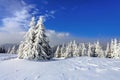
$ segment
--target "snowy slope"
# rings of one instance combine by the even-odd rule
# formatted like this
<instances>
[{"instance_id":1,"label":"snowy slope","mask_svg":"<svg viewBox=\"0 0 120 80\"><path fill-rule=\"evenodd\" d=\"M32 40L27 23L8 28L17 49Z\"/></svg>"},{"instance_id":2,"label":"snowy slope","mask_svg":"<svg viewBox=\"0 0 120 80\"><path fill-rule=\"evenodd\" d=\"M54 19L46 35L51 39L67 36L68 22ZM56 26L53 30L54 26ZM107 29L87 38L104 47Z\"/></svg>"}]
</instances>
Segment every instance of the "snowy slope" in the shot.
<instances>
[{"instance_id":1,"label":"snowy slope","mask_svg":"<svg viewBox=\"0 0 120 80\"><path fill-rule=\"evenodd\" d=\"M98 58L94 58L82 57L78 58L60 59L55 59L51 61L44 61L38 62L32 61L22 60L15 58L14 57L16 56L14 54L13 57L12 57L8 58L9 55L6 55L7 58L6 59L0 59L1 60L0 63L0 80L120 80L120 60L106 59ZM3 55L0 55L0 58L2 58ZM5 54L4 57L5 58Z\"/></svg>"}]
</instances>

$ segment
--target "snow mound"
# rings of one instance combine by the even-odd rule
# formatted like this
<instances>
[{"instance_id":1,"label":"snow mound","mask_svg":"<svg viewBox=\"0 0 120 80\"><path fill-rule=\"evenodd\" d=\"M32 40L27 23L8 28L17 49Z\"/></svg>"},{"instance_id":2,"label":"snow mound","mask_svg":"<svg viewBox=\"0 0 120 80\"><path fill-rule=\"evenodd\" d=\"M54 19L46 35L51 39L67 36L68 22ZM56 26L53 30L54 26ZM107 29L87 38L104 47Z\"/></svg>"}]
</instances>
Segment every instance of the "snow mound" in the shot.
<instances>
[{"instance_id":1,"label":"snow mound","mask_svg":"<svg viewBox=\"0 0 120 80\"><path fill-rule=\"evenodd\" d=\"M99 58L81 57L75 57L77 58L61 59L54 59L50 61L34 61L22 60L15 58L16 59L12 59L1 61L0 62L0 80L119 80L120 72L120 60L111 59ZM1 59L1 54L0 57ZM6 56L8 56L7 54ZM15 56L14 54L13 56Z\"/></svg>"}]
</instances>

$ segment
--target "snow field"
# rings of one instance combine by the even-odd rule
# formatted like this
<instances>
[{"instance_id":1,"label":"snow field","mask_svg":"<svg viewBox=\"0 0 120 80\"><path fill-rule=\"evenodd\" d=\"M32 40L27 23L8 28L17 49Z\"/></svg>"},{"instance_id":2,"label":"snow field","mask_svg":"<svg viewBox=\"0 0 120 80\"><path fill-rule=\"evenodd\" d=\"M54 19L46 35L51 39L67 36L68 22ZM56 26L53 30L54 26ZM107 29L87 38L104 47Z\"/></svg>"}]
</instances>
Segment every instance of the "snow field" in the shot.
<instances>
[{"instance_id":1,"label":"snow field","mask_svg":"<svg viewBox=\"0 0 120 80\"><path fill-rule=\"evenodd\" d=\"M0 80L92 80L119 80L120 72L120 60L115 59L97 58L84 57L80 57L65 59L54 59L50 61L32 61L17 59L18 58L12 59L8 57L10 55L6 55L7 58L4 60L0 61ZM5 59L5 54L4 57Z\"/></svg>"}]
</instances>

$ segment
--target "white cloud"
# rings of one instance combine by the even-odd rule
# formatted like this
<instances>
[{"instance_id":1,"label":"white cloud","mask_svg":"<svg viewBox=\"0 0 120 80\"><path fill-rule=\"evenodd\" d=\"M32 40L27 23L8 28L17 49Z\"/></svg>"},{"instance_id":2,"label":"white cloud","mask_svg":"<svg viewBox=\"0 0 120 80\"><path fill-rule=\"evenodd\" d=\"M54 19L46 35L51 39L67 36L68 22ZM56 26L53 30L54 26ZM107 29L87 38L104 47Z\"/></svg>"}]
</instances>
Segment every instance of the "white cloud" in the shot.
<instances>
[{"instance_id":1,"label":"white cloud","mask_svg":"<svg viewBox=\"0 0 120 80\"><path fill-rule=\"evenodd\" d=\"M28 28L27 24L28 26L29 19L31 16L31 14L29 13L34 7L35 9L34 5L28 4L26 3L22 0L0 0L0 7L1 7L5 8L3 9L0 8L1 11L5 14L0 21L1 21L0 24L1 22L0 29L0 44L9 43L17 43L21 41L22 39L23 41L23 34L26 30ZM0 16L1 18L1 14Z\"/></svg>"},{"instance_id":2,"label":"white cloud","mask_svg":"<svg viewBox=\"0 0 120 80\"><path fill-rule=\"evenodd\" d=\"M65 37L70 35L68 34L70 33L65 32L67 33L63 32L57 32L54 30L47 30L46 32L47 36L52 36L50 37L54 36L53 37L55 36L59 38Z\"/></svg>"},{"instance_id":3,"label":"white cloud","mask_svg":"<svg viewBox=\"0 0 120 80\"><path fill-rule=\"evenodd\" d=\"M2 19L2 23L3 23L2 27L0 29L2 31L9 32L13 32L11 33L15 32L19 32L24 31L25 28L28 21L27 22L27 18L28 18L32 15L28 14L28 12L27 11L23 9L24 10L18 11L16 13L15 12L13 17L9 17Z\"/></svg>"},{"instance_id":4,"label":"white cloud","mask_svg":"<svg viewBox=\"0 0 120 80\"><path fill-rule=\"evenodd\" d=\"M54 30L46 30L46 35L47 35L51 45L55 45L63 43L68 42L71 38L70 34L66 32L57 32ZM16 32L12 33L0 32L0 44L11 43L20 43L24 38L24 36L26 32Z\"/></svg>"},{"instance_id":5,"label":"white cloud","mask_svg":"<svg viewBox=\"0 0 120 80\"><path fill-rule=\"evenodd\" d=\"M0 32L0 44L13 43L20 43L23 39L23 35L24 37L25 32L18 32L14 33L16 32L12 33Z\"/></svg>"},{"instance_id":6,"label":"white cloud","mask_svg":"<svg viewBox=\"0 0 120 80\"><path fill-rule=\"evenodd\" d=\"M6 17L13 16L13 13L17 12L15 11L20 11L27 6L28 8L29 6L29 8L33 6L34 5L28 5L22 0L0 0L0 10L2 13L1 12L2 16L1 14L0 17L3 16L3 18Z\"/></svg>"},{"instance_id":7,"label":"white cloud","mask_svg":"<svg viewBox=\"0 0 120 80\"><path fill-rule=\"evenodd\" d=\"M1 20L2 21L2 25L0 25L0 44L9 43L18 43L22 40L23 40L24 35L26 31L27 30L25 30L29 21L28 20L31 16L31 14L35 14L40 10L36 9L33 9L36 11L32 11L34 12L30 14L29 11L34 8L35 8L34 5L29 4L31 5L26 4L23 0L11 0L11 2L8 0L4 1L6 0L1 0L0 2L2 2L3 4L3 2L7 4L6 6L4 3L4 5L0 3L0 7L2 5L8 10L6 11L12 13L12 15L6 17ZM71 39L72 39L71 35L67 32L57 32L54 30L46 30L46 33L50 41L51 46L52 45L61 44L61 43L69 41ZM54 10L50 10L52 11L47 11L45 15L44 15L47 20L49 20L51 18L55 18L54 14L57 12ZM10 8L7 7L11 6L10 7ZM10 5L11 4L13 5Z\"/></svg>"},{"instance_id":8,"label":"white cloud","mask_svg":"<svg viewBox=\"0 0 120 80\"><path fill-rule=\"evenodd\" d=\"M31 16L31 14L29 14L29 11L33 8L35 7L31 5L27 5L23 0L19 0L22 2L20 2L17 0L18 1L14 0L16 1L10 0L13 2L9 2L14 5L12 7L11 5L10 11L9 9L8 13L9 11L13 14L8 17L3 18L1 21L2 21L2 25L0 27L0 31L7 32L12 32L12 33L16 32L20 32L24 31L27 26L26 24L28 23L28 20ZM17 8L17 6L16 4L19 4L18 9L16 9ZM8 5L7 8L9 7ZM14 2L15 4L13 4ZM13 8L15 7L16 7L16 8Z\"/></svg>"},{"instance_id":9,"label":"white cloud","mask_svg":"<svg viewBox=\"0 0 120 80\"><path fill-rule=\"evenodd\" d=\"M47 35L51 45L55 45L64 43L70 41L70 39L72 39L71 35L67 32L57 32L54 30L47 30L46 32L46 36Z\"/></svg>"}]
</instances>

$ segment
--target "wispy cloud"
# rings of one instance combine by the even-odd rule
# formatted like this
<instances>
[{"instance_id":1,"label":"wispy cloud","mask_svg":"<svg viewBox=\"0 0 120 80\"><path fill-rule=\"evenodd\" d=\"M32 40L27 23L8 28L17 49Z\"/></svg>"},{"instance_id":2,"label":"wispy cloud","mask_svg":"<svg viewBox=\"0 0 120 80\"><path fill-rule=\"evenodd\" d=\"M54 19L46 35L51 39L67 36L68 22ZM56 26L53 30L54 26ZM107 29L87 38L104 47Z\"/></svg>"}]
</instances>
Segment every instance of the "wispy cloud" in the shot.
<instances>
[{"instance_id":1,"label":"wispy cloud","mask_svg":"<svg viewBox=\"0 0 120 80\"><path fill-rule=\"evenodd\" d=\"M29 21L29 18L33 15L29 13L31 12L30 11L34 8L36 7L34 5L25 3L23 0L0 0L0 11L2 11L2 12L0 16L0 24L1 22L0 27L0 44L9 43L17 43L21 41L22 39L23 41L23 36L26 31L26 30L28 27L27 25ZM4 17L1 17L2 16Z\"/></svg>"},{"instance_id":2,"label":"wispy cloud","mask_svg":"<svg viewBox=\"0 0 120 80\"><path fill-rule=\"evenodd\" d=\"M6 15L8 16L4 15L7 16L1 19L2 26L1 24L0 26L0 44L7 43L18 43L23 40L23 37L26 32L26 28L28 27L27 25L29 21L29 18L33 15L37 14L39 11L39 9L35 8L35 5L28 4L26 3L22 0L10 0L12 1L8 3L9 0L1 0L0 2L0 6L5 6L3 7L7 10L3 12L6 13L10 13ZM49 38L52 45L57 43L61 43L64 39L65 40L66 37L69 37L69 33L61 32L57 32L54 30L47 30L46 33ZM50 18L55 18L54 14L56 13L56 10L52 10L50 11L46 10L44 16L47 20L52 19ZM48 2L46 1L41 1L45 4L48 4ZM35 10L31 13L28 11L31 11L33 9ZM6 4L3 4L4 3ZM10 5L11 4L13 5Z\"/></svg>"},{"instance_id":3,"label":"wispy cloud","mask_svg":"<svg viewBox=\"0 0 120 80\"><path fill-rule=\"evenodd\" d=\"M18 12L17 10L16 14L15 12L13 17L7 17L3 19L2 20L3 25L2 25L0 29L1 31L10 32L19 32L24 31L26 26L27 26L27 17L28 19L31 15L30 14L29 15L27 11L23 9L24 10L22 10Z\"/></svg>"},{"instance_id":4,"label":"wispy cloud","mask_svg":"<svg viewBox=\"0 0 120 80\"><path fill-rule=\"evenodd\" d=\"M10 10L6 11L11 13L12 13L12 14L6 17L1 19L2 23L2 25L0 27L0 31L7 32L19 32L24 31L27 25L26 25L28 22L28 20L31 16L31 14L29 14L29 11L33 8L35 7L31 5L27 5L23 0L19 0L22 2L20 2L17 0L18 1L14 0L10 0L13 2L9 2L13 5L11 6L10 7L11 7ZM8 8L10 6L6 5L7 7L5 8ZM15 5L18 4L19 4L19 6ZM17 8L18 6L18 9L15 9ZM15 6L16 8L14 8Z\"/></svg>"},{"instance_id":5,"label":"wispy cloud","mask_svg":"<svg viewBox=\"0 0 120 80\"><path fill-rule=\"evenodd\" d=\"M29 21L29 18L33 15L37 14L39 11L40 10L34 7L36 6L32 4L28 4L26 3L22 0L10 0L12 1L6 0L0 0L0 6L2 6L7 10L3 12L6 13L8 13L6 17L6 14L5 17L1 19L2 26L1 24L0 27L0 44L9 43L18 43L23 40L24 34L26 33L26 29L29 27L27 25ZM57 32L54 30L46 30L46 33L50 41L50 44L53 45L62 43L70 40L71 39L71 35L67 32ZM56 12L56 10L52 10L50 11L46 10L45 12L46 13L42 15L48 20L52 18L52 19L56 17L54 15ZM44 4L48 4L45 0L44 3ZM30 11L33 10L32 12ZM6 4L3 4L4 3Z\"/></svg>"}]
</instances>

